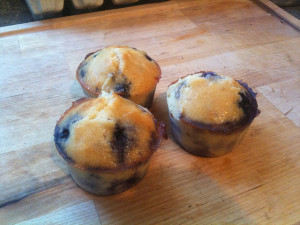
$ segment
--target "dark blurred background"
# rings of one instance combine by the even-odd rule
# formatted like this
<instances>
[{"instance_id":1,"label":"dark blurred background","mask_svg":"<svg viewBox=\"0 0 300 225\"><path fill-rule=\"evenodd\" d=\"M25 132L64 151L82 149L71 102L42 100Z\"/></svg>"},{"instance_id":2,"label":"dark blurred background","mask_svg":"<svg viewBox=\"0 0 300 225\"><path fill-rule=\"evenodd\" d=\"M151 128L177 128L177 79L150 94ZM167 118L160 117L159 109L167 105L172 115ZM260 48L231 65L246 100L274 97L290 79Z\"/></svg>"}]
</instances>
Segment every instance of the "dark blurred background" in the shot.
<instances>
[{"instance_id":1,"label":"dark blurred background","mask_svg":"<svg viewBox=\"0 0 300 225\"><path fill-rule=\"evenodd\" d=\"M5 26L24 23L28 22L35 21L35 19L32 15L24 0L0 0L0 27ZM140 0L139 2L131 4L115 6L110 0L105 0L102 6L98 8L94 9L76 10L72 5L70 0L65 0L64 8L62 12L54 15L50 15L44 16L39 19L44 19L63 16L67 16L77 14L97 11L101 10L105 10L114 8L129 7L135 5L145 4L149 3L166 1L168 0ZM300 0L271 0L277 4L285 10L293 15L300 20Z\"/></svg>"},{"instance_id":2,"label":"dark blurred background","mask_svg":"<svg viewBox=\"0 0 300 225\"><path fill-rule=\"evenodd\" d=\"M0 0L0 27L5 26L24 23L29 22L35 21L35 20L26 4L25 0ZM109 0L105 0L102 6L98 8L94 9L88 9L78 10L74 8L70 0L65 0L63 12L53 15L47 15L44 19L59 17L64 16L68 16L78 14L98 11L116 8L131 7L129 6L145 4L156 2L162 2L168 0L141 0L138 2L129 4L121 5L115 5Z\"/></svg>"}]
</instances>

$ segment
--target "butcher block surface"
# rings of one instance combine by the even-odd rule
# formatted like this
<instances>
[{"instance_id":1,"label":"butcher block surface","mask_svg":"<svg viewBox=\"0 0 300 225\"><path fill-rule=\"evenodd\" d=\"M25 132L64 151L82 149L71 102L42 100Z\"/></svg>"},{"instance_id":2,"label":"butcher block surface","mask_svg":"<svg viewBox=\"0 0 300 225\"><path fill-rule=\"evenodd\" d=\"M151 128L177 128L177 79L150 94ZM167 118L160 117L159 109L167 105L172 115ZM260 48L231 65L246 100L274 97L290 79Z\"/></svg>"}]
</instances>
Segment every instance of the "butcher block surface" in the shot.
<instances>
[{"instance_id":1,"label":"butcher block surface","mask_svg":"<svg viewBox=\"0 0 300 225\"><path fill-rule=\"evenodd\" d=\"M24 24L0 28L0 178L0 224L296 224L300 222L300 32L250 0L172 0L167 2L149 4ZM162 77L157 87L152 111L156 118L165 122L169 130L169 124L166 101L167 86L179 77L202 70L214 71L248 83L257 94L257 99L261 113L253 122L241 144L229 154L216 158L203 158L191 155L179 147L169 133L169 140L163 140L152 159L148 173L140 183L128 191L114 196L100 197L92 195L82 190L71 180L64 161L57 152L53 140L53 133L56 122L72 102L85 96L75 78L76 68L88 53L113 44L131 46L145 51L161 65Z\"/></svg>"}]
</instances>

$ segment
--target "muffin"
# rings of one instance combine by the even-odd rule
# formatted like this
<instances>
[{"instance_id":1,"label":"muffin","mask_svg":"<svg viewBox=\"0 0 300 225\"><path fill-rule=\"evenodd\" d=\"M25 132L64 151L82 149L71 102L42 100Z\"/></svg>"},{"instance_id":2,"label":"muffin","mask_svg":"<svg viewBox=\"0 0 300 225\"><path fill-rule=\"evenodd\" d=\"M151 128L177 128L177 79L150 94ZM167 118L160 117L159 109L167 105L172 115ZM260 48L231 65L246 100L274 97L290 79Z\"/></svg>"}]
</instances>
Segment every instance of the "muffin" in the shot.
<instances>
[{"instance_id":1,"label":"muffin","mask_svg":"<svg viewBox=\"0 0 300 225\"><path fill-rule=\"evenodd\" d=\"M159 65L150 57L144 52L133 48L122 46L110 46L101 50L88 54L83 62L79 66L77 70L77 79L82 87L85 94L89 97L98 97L101 91L114 92L121 96L147 108L151 108L156 87L161 75L161 71Z\"/></svg>"},{"instance_id":2,"label":"muffin","mask_svg":"<svg viewBox=\"0 0 300 225\"><path fill-rule=\"evenodd\" d=\"M176 81L169 86L167 93L167 101L171 126L172 135L183 148L192 154L205 157L215 157L223 155L229 152L241 141L254 118L259 114L256 95L247 84L233 79L229 77L219 75L213 72L200 72L195 74L186 76Z\"/></svg>"},{"instance_id":3,"label":"muffin","mask_svg":"<svg viewBox=\"0 0 300 225\"><path fill-rule=\"evenodd\" d=\"M122 192L139 182L143 178L147 171L151 157L158 146L163 133L162 124L158 124L151 113L146 109L114 93L107 93L103 92L98 98L83 98L73 103L72 107L65 112L57 123L54 132L54 140L58 151L63 158L67 163L69 171L73 179L80 187L89 192L98 195L110 195Z\"/></svg>"}]
</instances>

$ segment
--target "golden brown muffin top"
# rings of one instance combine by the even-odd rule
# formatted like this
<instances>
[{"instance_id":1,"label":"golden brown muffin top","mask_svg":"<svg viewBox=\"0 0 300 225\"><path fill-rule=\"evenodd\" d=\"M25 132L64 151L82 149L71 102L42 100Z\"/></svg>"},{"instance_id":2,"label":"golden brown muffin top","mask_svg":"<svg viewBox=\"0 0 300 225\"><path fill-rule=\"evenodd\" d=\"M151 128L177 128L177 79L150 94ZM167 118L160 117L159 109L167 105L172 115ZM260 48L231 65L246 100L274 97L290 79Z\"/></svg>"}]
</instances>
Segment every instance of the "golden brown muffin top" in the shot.
<instances>
[{"instance_id":1,"label":"golden brown muffin top","mask_svg":"<svg viewBox=\"0 0 300 225\"><path fill-rule=\"evenodd\" d=\"M212 72L200 72L180 79L175 83L170 85L167 92L167 100L170 113L176 118L180 118L183 115L190 120L200 122L206 124L217 124L234 123L240 121L245 116L244 111L239 104L242 100L241 93L245 93L245 88L232 78L218 75Z\"/></svg>"},{"instance_id":2,"label":"golden brown muffin top","mask_svg":"<svg viewBox=\"0 0 300 225\"><path fill-rule=\"evenodd\" d=\"M103 90L107 92L113 91L126 98L140 95L152 91L155 87L160 78L161 72L160 68L157 63L144 52L136 49L124 46L110 46L88 55L84 61L79 66L77 72L77 78L79 81L87 91L98 94Z\"/></svg>"},{"instance_id":3,"label":"golden brown muffin top","mask_svg":"<svg viewBox=\"0 0 300 225\"><path fill-rule=\"evenodd\" d=\"M82 99L76 102L62 117L58 122L55 131L55 142L58 149L62 156L70 163L78 167L88 169L113 170L131 167L148 160L156 148L160 138L157 131L156 122L151 113L146 109L114 93L111 94L103 92L98 98Z\"/></svg>"}]
</instances>

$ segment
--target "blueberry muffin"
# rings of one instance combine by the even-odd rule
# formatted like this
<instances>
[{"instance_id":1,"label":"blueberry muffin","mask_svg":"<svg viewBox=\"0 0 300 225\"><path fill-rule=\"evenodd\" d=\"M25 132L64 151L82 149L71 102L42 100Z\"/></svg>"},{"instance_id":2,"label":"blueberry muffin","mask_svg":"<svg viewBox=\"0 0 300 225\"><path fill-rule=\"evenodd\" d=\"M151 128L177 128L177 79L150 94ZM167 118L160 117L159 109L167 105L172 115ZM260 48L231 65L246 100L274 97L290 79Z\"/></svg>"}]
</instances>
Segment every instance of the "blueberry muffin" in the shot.
<instances>
[{"instance_id":1,"label":"blueberry muffin","mask_svg":"<svg viewBox=\"0 0 300 225\"><path fill-rule=\"evenodd\" d=\"M259 114L259 112L255 94L247 84L240 81L236 81L229 77L218 75L213 72L200 72L182 78L170 85L167 92L167 99L172 135L181 146L190 153L200 156L209 157L215 157L223 155L230 151L241 141L254 118Z\"/></svg>"},{"instance_id":2,"label":"blueberry muffin","mask_svg":"<svg viewBox=\"0 0 300 225\"><path fill-rule=\"evenodd\" d=\"M122 46L110 46L101 50L88 54L83 62L79 66L77 70L77 79L81 85L85 94L89 97L98 97L101 91L111 92L112 91L136 103L145 107L150 108L152 103L156 87L161 75L161 71L159 65L150 57L144 52L133 48Z\"/></svg>"},{"instance_id":3,"label":"blueberry muffin","mask_svg":"<svg viewBox=\"0 0 300 225\"><path fill-rule=\"evenodd\" d=\"M146 173L152 155L158 146L163 133L162 124L158 124L151 113L146 109L114 93L107 93L103 92L98 98L84 98L75 102L71 108L66 111L57 123L54 134L54 140L58 151L67 163L71 175L74 181L82 188L91 193L98 195L110 195L122 192L126 190L141 180Z\"/></svg>"}]
</instances>

